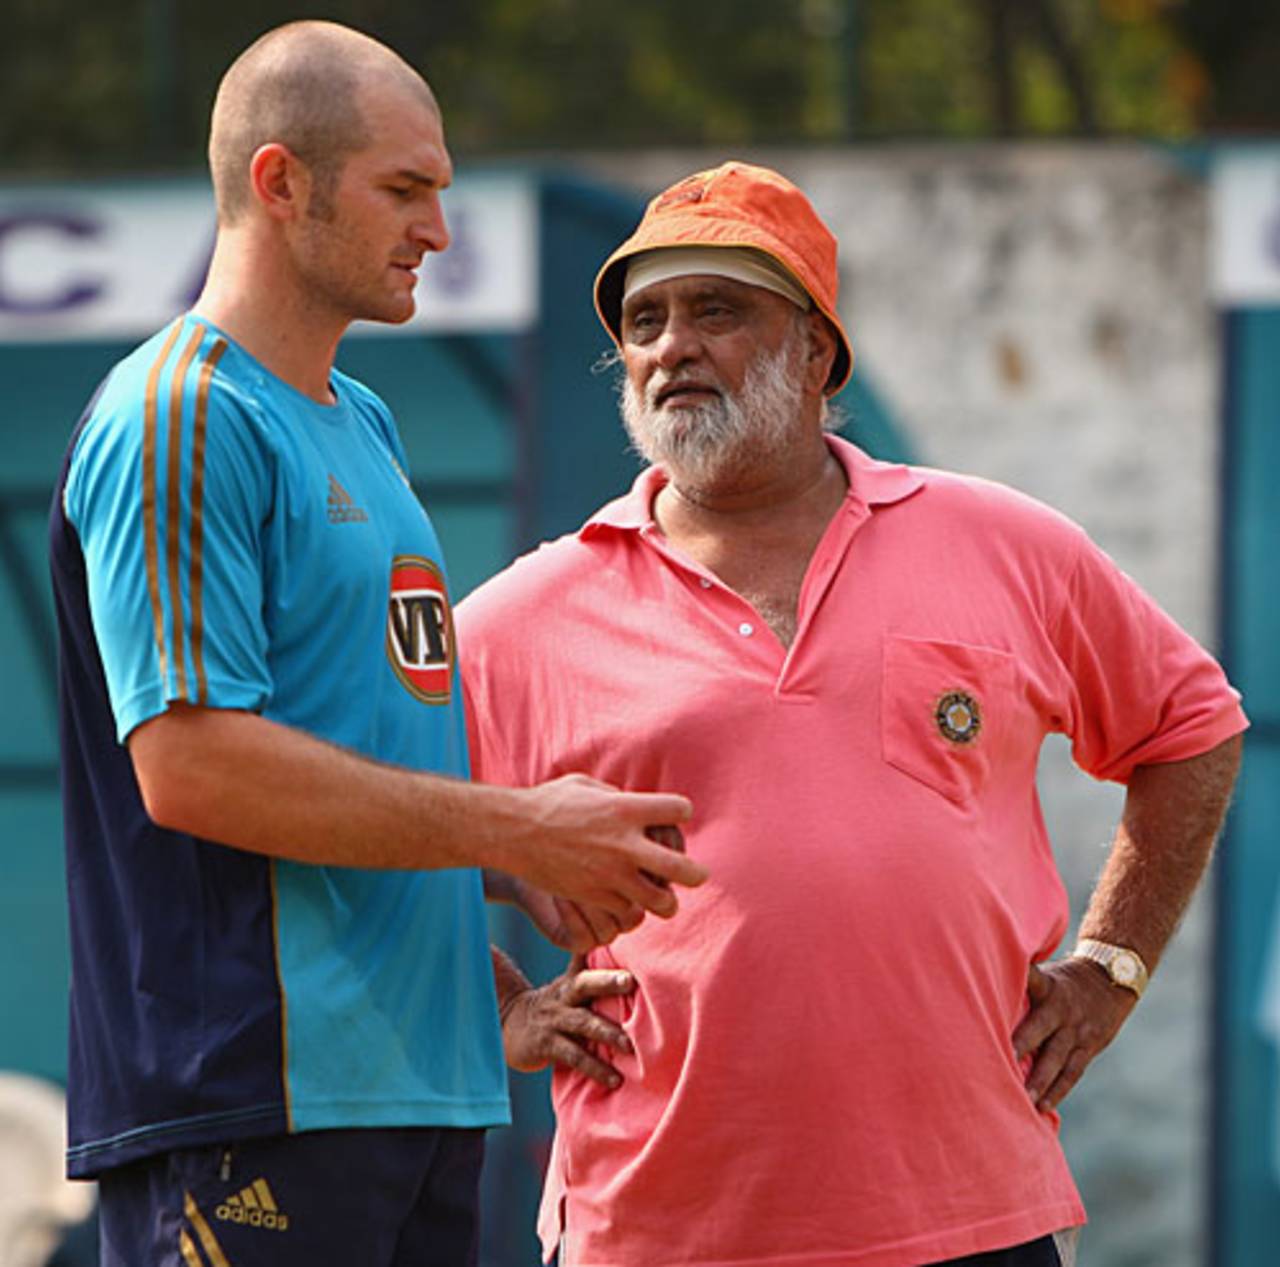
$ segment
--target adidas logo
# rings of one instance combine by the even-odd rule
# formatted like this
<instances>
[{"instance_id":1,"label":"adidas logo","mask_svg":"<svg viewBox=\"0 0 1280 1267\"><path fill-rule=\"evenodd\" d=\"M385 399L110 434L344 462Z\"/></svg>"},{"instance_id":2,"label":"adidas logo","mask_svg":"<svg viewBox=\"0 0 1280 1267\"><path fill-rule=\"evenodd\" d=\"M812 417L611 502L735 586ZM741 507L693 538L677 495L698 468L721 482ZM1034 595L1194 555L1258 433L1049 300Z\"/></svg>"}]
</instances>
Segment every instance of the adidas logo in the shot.
<instances>
[{"instance_id":1,"label":"adidas logo","mask_svg":"<svg viewBox=\"0 0 1280 1267\"><path fill-rule=\"evenodd\" d=\"M279 1211L265 1178L260 1178L229 1197L215 1208L215 1217L221 1221L280 1231L288 1231L289 1219L287 1215Z\"/></svg>"},{"instance_id":2,"label":"adidas logo","mask_svg":"<svg viewBox=\"0 0 1280 1267\"><path fill-rule=\"evenodd\" d=\"M329 476L327 512L329 521L335 524L367 521L368 515L364 510L356 506L352 498L331 473Z\"/></svg>"}]
</instances>

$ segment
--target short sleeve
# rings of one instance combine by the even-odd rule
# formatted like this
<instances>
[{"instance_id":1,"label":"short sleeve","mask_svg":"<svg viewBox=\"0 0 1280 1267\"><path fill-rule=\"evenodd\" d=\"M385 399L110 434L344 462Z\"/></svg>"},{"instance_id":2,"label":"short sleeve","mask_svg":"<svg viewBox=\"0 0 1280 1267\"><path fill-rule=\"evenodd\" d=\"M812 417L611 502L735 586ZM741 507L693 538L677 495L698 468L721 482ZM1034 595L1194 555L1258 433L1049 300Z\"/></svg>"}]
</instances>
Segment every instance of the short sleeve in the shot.
<instances>
[{"instance_id":1,"label":"short sleeve","mask_svg":"<svg viewBox=\"0 0 1280 1267\"><path fill-rule=\"evenodd\" d=\"M141 399L104 401L82 431L72 458L65 490L65 512L78 535L85 560L92 620L120 740L176 700L215 707L260 710L271 696L262 597L261 525L270 503L270 461L259 431L241 399L218 390L212 374L193 373L190 389L148 410ZM178 402L180 419L173 427L169 415Z\"/></svg>"},{"instance_id":2,"label":"short sleeve","mask_svg":"<svg viewBox=\"0 0 1280 1267\"><path fill-rule=\"evenodd\" d=\"M1069 680L1070 705L1066 725L1076 763L1095 778L1126 782L1137 765L1185 760L1210 749L1248 726L1237 694L1216 661L1098 548L1081 533L1081 546L1068 578L1061 610L1053 626L1054 647Z\"/></svg>"}]
</instances>

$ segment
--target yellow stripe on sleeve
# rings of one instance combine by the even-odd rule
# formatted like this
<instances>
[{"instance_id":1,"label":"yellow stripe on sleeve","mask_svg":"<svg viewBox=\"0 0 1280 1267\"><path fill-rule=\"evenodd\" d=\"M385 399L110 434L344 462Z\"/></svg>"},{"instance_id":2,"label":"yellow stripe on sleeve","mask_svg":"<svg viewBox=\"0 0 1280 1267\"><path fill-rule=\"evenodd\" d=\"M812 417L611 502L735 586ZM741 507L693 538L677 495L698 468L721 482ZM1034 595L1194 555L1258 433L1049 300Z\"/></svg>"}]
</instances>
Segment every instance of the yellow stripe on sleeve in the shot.
<instances>
[{"instance_id":1,"label":"yellow stripe on sleeve","mask_svg":"<svg viewBox=\"0 0 1280 1267\"><path fill-rule=\"evenodd\" d=\"M144 401L144 425L142 465L143 531L148 595L152 613L153 631L159 657L159 667L162 683L167 677L167 656L164 635L164 623L159 578L159 547L156 482L158 407L159 383L163 368L175 345L181 329L181 321L175 323L148 375Z\"/></svg>"},{"instance_id":2,"label":"yellow stripe on sleeve","mask_svg":"<svg viewBox=\"0 0 1280 1267\"><path fill-rule=\"evenodd\" d=\"M182 405L186 376L205 333L204 327L196 326L180 357L171 379L168 426L166 543L168 588L171 608L171 643L177 694L184 699L188 697L182 596L180 583L181 545L181 513L183 501L181 494Z\"/></svg>"},{"instance_id":3,"label":"yellow stripe on sleeve","mask_svg":"<svg viewBox=\"0 0 1280 1267\"><path fill-rule=\"evenodd\" d=\"M212 379L217 366L227 347L226 340L217 339L201 366L196 401L193 440L191 503L190 583L191 623L191 653L196 682L196 704L207 705L208 688L203 649L203 509L206 439L208 407Z\"/></svg>"}]
</instances>

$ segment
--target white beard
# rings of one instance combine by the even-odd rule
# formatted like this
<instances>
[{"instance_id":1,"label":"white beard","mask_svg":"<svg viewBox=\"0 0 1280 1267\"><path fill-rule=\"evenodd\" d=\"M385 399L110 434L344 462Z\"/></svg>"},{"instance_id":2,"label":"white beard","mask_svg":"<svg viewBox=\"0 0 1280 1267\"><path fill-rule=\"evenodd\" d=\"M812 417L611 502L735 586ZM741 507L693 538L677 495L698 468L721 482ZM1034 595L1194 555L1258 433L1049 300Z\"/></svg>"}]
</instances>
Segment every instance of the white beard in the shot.
<instances>
[{"instance_id":1,"label":"white beard","mask_svg":"<svg viewBox=\"0 0 1280 1267\"><path fill-rule=\"evenodd\" d=\"M807 342L800 331L772 353L762 352L749 367L737 396L722 390L719 398L681 409L657 408L653 403L654 392L670 386L670 377L649 385L643 397L628 378L623 378L620 411L633 446L648 462L665 467L676 484L690 488L706 488L722 482L729 474L782 460L800 424L804 395L800 364Z\"/></svg>"}]
</instances>

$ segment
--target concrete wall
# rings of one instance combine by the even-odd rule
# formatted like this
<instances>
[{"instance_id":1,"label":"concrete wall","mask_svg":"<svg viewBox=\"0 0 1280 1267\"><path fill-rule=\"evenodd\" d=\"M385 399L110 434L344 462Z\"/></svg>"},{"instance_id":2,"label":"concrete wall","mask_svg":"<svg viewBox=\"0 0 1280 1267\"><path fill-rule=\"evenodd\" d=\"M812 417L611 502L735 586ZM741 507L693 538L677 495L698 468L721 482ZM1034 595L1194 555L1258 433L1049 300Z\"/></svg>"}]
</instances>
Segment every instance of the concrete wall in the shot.
<instances>
[{"instance_id":1,"label":"concrete wall","mask_svg":"<svg viewBox=\"0 0 1280 1267\"><path fill-rule=\"evenodd\" d=\"M899 147L836 152L746 152L735 156L776 166L807 190L841 240L843 268L842 310L859 362L925 462L1011 482L1074 517L1181 622L1207 643L1214 639L1217 467L1216 330L1206 288L1206 189L1198 179L1157 150L1129 147ZM1202 891L1138 1011L1064 1107L1064 1140L1092 1218L1081 1247L1080 1267L1191 1267L1204 1261L1207 1151L1210 917L1208 895ZM1121 801L1121 789L1097 785L1073 769L1065 745L1051 742L1042 760L1042 797L1077 920L1101 863ZM592 157L584 166L593 174L649 193L728 156L701 152Z\"/></svg>"}]
</instances>

